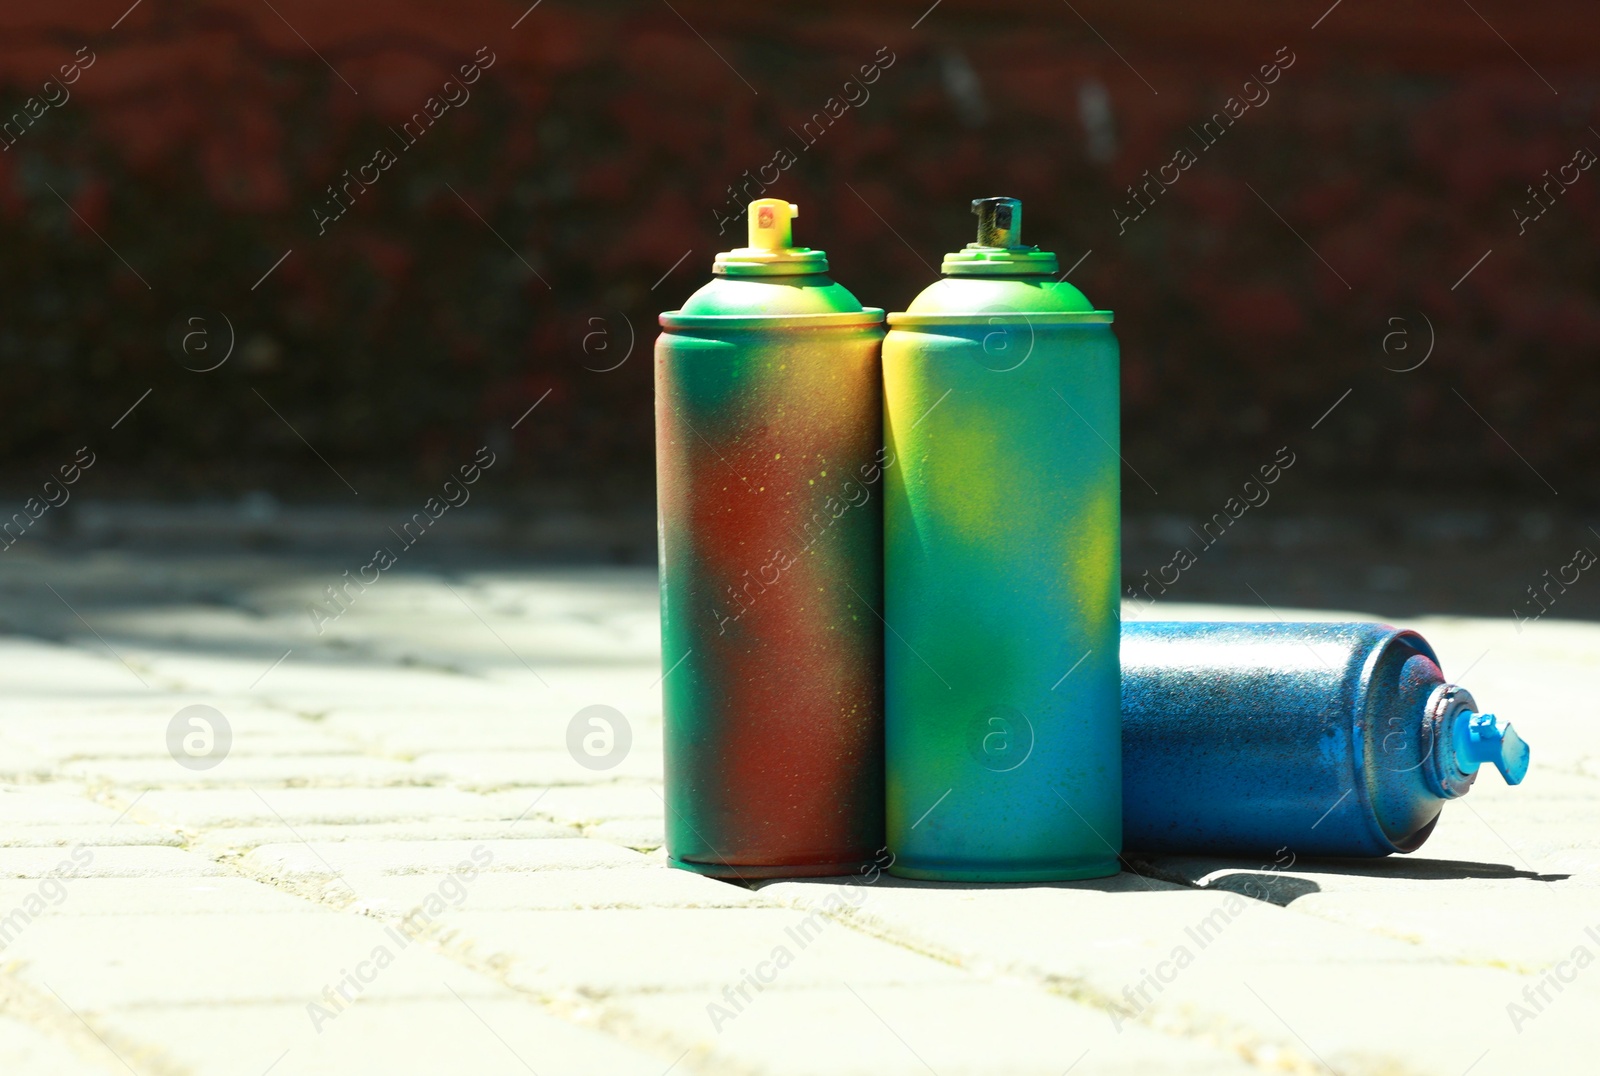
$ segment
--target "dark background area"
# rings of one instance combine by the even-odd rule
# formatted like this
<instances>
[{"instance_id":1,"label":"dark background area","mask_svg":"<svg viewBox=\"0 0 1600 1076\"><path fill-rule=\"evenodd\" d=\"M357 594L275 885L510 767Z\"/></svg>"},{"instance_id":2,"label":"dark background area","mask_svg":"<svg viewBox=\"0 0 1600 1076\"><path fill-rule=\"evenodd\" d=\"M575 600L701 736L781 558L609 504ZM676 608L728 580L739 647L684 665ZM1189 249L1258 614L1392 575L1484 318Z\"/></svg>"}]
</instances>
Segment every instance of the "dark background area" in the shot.
<instances>
[{"instance_id":1,"label":"dark background area","mask_svg":"<svg viewBox=\"0 0 1600 1076\"><path fill-rule=\"evenodd\" d=\"M1298 459L1260 509L1192 575L1193 596L1238 596L1240 580L1209 566L1262 549L1261 593L1328 600L1389 592L1398 605L1449 606L1449 591L1488 591L1472 603L1504 614L1543 568L1564 565L1599 513L1600 167L1552 185L1549 209L1519 229L1517 215L1580 149L1600 156L1600 13L1583 0L1235 3L979 0L761 5L675 0L315 4L308 0L110 1L0 10L0 121L18 115L84 46L95 56L60 105L0 136L0 489L19 504L82 444L98 459L74 492L87 501L412 506L485 443L500 459L478 503L526 519L551 511L611 518L627 533L599 555L648 558L652 444L649 350L656 319L707 279L713 254L743 241L716 224L737 189L834 99L856 98L769 191L802 205L797 241L827 249L837 277L867 303L896 309L933 279L940 255L971 238L970 198L1001 193L1025 199L1027 239L1055 251L1096 305L1114 310L1123 347L1128 580L1166 560L1187 521L1207 518L1285 444ZM331 186L369 159L478 53L494 64L338 218L318 231ZM1130 192L1244 94L1258 100L1118 234ZM1471 556L1508 554L1515 584L1478 579ZM186 353L174 342L198 310L211 351ZM862 94L844 85L887 49L894 60ZM1323 565L1302 589L1288 583L1311 559ZM1264 88L1261 67L1293 58ZM197 373L231 341L228 362Z\"/></svg>"}]
</instances>

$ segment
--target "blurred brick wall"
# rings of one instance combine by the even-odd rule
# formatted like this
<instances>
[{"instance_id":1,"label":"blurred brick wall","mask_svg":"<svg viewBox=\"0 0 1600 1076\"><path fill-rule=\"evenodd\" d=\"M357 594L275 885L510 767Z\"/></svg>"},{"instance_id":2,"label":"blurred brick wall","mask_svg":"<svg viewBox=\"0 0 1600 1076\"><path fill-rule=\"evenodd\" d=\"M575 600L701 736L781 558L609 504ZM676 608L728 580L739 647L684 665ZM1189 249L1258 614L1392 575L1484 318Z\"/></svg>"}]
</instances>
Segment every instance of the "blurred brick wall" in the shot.
<instances>
[{"instance_id":1,"label":"blurred brick wall","mask_svg":"<svg viewBox=\"0 0 1600 1076\"><path fill-rule=\"evenodd\" d=\"M260 484L300 497L347 494L265 401L339 469L381 489L435 479L487 440L508 454L518 479L648 487L651 448L648 355L656 311L677 305L707 275L729 186L760 167L886 46L894 62L772 188L802 206L800 240L828 249L839 279L875 305L902 305L928 281L941 253L968 241L970 197L1001 192L1025 198L1028 238L1057 250L1091 299L1116 310L1125 358L1125 456L1172 497L1232 486L1286 440L1309 462L1297 478L1335 488L1358 480L1546 494L1545 479L1571 497L1599 493L1596 354L1600 349L1600 168L1584 171L1521 236L1512 210L1582 146L1600 155L1600 20L1588 0L1475 5L1527 62L1463 3L1341 4L1312 30L1327 4L943 1L912 28L927 3L772 5L544 0L523 18L523 2L174 2L110 3L48 5L19 0L0 11L0 120L17 113L84 46L96 61L0 155L0 446L11 474L25 475L89 440L125 488L174 495ZM320 235L315 213L343 172L368 161L482 47L494 65ZM1115 209L1257 73L1283 49L1294 58L1259 102L1120 235ZM195 305L226 314L238 337L234 357L210 374L183 369L167 343L172 322ZM1427 346L1430 324L1438 342L1426 366L1400 374ZM148 388L154 390L115 432L109 425ZM1347 389L1354 390L1314 432L1309 427Z\"/></svg>"}]
</instances>

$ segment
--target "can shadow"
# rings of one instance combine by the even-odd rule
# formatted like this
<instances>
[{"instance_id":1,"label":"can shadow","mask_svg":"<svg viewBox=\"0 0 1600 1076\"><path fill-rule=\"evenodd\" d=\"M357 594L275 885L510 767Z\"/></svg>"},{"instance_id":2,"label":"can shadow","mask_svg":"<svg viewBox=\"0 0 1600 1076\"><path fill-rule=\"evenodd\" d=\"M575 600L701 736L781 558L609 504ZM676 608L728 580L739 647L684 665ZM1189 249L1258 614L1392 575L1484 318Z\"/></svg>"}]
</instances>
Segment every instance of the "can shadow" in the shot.
<instances>
[{"instance_id":1,"label":"can shadow","mask_svg":"<svg viewBox=\"0 0 1600 1076\"><path fill-rule=\"evenodd\" d=\"M1125 868L1119 875L1094 879L1063 881L976 882L956 881L936 881L902 878L883 873L873 882L868 883L856 876L818 877L751 881L743 884L746 889L759 890L773 884L785 883L815 884L821 886L853 886L868 891L880 889L917 890L956 892L1054 889L1111 893L1177 892L1189 887L1133 872Z\"/></svg>"},{"instance_id":2,"label":"can shadow","mask_svg":"<svg viewBox=\"0 0 1600 1076\"><path fill-rule=\"evenodd\" d=\"M1411 858L1363 859L1302 859L1287 871L1265 870L1254 860L1184 857L1135 858L1124 859L1122 872L1112 877L1062 882L945 882L905 879L883 874L869 885L856 876L750 881L744 887L756 890L781 882L826 885L858 885L868 889L910 889L958 892L1030 889L1054 889L1118 894L1167 893L1197 890L1226 892L1284 907L1301 897L1325 891L1317 877L1405 881L1519 880L1545 883L1566 880L1570 874L1543 874L1500 864Z\"/></svg>"},{"instance_id":3,"label":"can shadow","mask_svg":"<svg viewBox=\"0 0 1600 1076\"><path fill-rule=\"evenodd\" d=\"M1255 861L1183 857L1140 858L1131 861L1131 867L1142 875L1188 887L1229 892L1283 906L1312 893L1322 892L1325 884L1342 890L1348 887L1334 884L1335 878L1368 880L1381 886L1383 882L1529 881L1546 883L1566 880L1571 874L1544 874L1503 864L1396 856L1380 859L1303 858L1284 871L1265 869Z\"/></svg>"},{"instance_id":4,"label":"can shadow","mask_svg":"<svg viewBox=\"0 0 1600 1076\"><path fill-rule=\"evenodd\" d=\"M1314 880L1296 876L1250 870L1225 875L1194 888L1210 891L1230 892L1248 898L1286 907L1296 899L1322 891L1322 887Z\"/></svg>"},{"instance_id":5,"label":"can shadow","mask_svg":"<svg viewBox=\"0 0 1600 1076\"><path fill-rule=\"evenodd\" d=\"M1415 880L1526 879L1545 882L1566 880L1571 874L1546 874L1499 864L1464 861L1427 859L1407 856L1386 858L1379 860L1344 859L1308 860L1317 873L1337 874Z\"/></svg>"}]
</instances>

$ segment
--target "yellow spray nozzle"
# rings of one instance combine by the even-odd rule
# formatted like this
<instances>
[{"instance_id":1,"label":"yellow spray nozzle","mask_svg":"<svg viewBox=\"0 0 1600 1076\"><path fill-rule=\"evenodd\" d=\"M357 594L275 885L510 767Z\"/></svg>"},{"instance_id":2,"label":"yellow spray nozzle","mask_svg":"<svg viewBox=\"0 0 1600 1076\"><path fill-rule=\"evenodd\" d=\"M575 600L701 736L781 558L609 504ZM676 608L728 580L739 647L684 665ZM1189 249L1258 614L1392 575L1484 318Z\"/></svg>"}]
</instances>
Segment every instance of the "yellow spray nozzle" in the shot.
<instances>
[{"instance_id":1,"label":"yellow spray nozzle","mask_svg":"<svg viewBox=\"0 0 1600 1076\"><path fill-rule=\"evenodd\" d=\"M794 245L791 222L799 213L799 207L782 199L764 198L748 203L748 246L716 254L713 270L720 276L790 276L826 273L829 267L824 251Z\"/></svg>"},{"instance_id":2,"label":"yellow spray nozzle","mask_svg":"<svg viewBox=\"0 0 1600 1076\"><path fill-rule=\"evenodd\" d=\"M757 250L778 251L793 248L791 221L800 214L798 206L781 199L767 198L751 201L748 206L748 247Z\"/></svg>"}]
</instances>

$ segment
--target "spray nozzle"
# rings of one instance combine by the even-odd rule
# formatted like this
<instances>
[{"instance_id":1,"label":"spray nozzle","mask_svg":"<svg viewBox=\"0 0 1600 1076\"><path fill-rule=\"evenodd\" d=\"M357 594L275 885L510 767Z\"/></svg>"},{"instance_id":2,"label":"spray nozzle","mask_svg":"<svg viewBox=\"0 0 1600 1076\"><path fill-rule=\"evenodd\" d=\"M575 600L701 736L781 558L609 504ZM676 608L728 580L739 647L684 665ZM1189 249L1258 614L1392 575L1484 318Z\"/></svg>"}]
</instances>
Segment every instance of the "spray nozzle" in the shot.
<instances>
[{"instance_id":1,"label":"spray nozzle","mask_svg":"<svg viewBox=\"0 0 1600 1076\"><path fill-rule=\"evenodd\" d=\"M945 276L1029 276L1054 275L1059 268L1055 254L1022 244L1021 236L1022 203L1018 198L993 197L972 200L971 209L978 218L977 239L961 250L945 255L941 270Z\"/></svg>"},{"instance_id":2,"label":"spray nozzle","mask_svg":"<svg viewBox=\"0 0 1600 1076\"><path fill-rule=\"evenodd\" d=\"M829 268L824 251L794 246L791 221L799 215L799 207L782 199L764 198L751 201L747 206L748 246L716 254L713 269L718 276L765 277L825 274Z\"/></svg>"},{"instance_id":3,"label":"spray nozzle","mask_svg":"<svg viewBox=\"0 0 1600 1076\"><path fill-rule=\"evenodd\" d=\"M748 247L752 249L774 251L786 250L793 247L792 226L790 222L800 214L798 206L780 199L767 198L752 201L748 206Z\"/></svg>"},{"instance_id":4,"label":"spray nozzle","mask_svg":"<svg viewBox=\"0 0 1600 1076\"><path fill-rule=\"evenodd\" d=\"M1456 714L1452 731L1452 741L1458 767L1465 773L1474 773L1482 763L1491 763L1497 768L1508 785L1517 785L1524 779L1530 765L1530 749L1508 722L1503 722L1493 714L1462 710Z\"/></svg>"},{"instance_id":5,"label":"spray nozzle","mask_svg":"<svg viewBox=\"0 0 1600 1076\"><path fill-rule=\"evenodd\" d=\"M1022 204L1019 199L1004 197L993 197L972 200L972 211L978 218L976 245L984 247L1013 248L1021 246L1021 226Z\"/></svg>"},{"instance_id":6,"label":"spray nozzle","mask_svg":"<svg viewBox=\"0 0 1600 1076\"><path fill-rule=\"evenodd\" d=\"M1509 786L1521 783L1528 772L1531 752L1529 747L1509 723L1492 714L1478 711L1476 702L1468 691L1454 684L1438 684L1424 707L1422 731L1425 748L1425 773L1427 784L1436 795L1449 800L1467 793L1484 763L1492 763Z\"/></svg>"}]
</instances>

